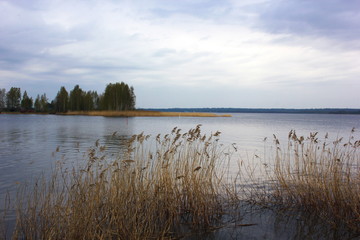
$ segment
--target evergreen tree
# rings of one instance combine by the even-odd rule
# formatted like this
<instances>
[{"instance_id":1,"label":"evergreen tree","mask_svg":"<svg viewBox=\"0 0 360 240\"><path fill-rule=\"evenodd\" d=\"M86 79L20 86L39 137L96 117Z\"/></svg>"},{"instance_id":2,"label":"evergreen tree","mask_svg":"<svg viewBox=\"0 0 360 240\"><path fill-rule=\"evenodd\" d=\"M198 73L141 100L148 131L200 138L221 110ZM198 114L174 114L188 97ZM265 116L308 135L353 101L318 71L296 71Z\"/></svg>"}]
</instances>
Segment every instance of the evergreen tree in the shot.
<instances>
[{"instance_id":1,"label":"evergreen tree","mask_svg":"<svg viewBox=\"0 0 360 240\"><path fill-rule=\"evenodd\" d=\"M0 89L0 111L4 109L5 107L6 109L6 90L3 88L4 89Z\"/></svg>"},{"instance_id":2,"label":"evergreen tree","mask_svg":"<svg viewBox=\"0 0 360 240\"><path fill-rule=\"evenodd\" d=\"M98 97L98 110L106 110L106 108L104 100L104 92L102 95L101 93Z\"/></svg>"},{"instance_id":3,"label":"evergreen tree","mask_svg":"<svg viewBox=\"0 0 360 240\"><path fill-rule=\"evenodd\" d=\"M38 94L34 102L28 95L26 90L21 98L20 88L15 88L13 87L6 93L5 89L0 89L0 110L4 109L6 106L9 111L19 111L21 106L22 111L30 111L34 105L35 112L65 112L69 110L76 111L109 110L117 110L115 111L131 110L135 109L135 102L136 98L134 92L134 88L122 82L120 83L108 84L103 94L98 95L97 91L90 91L86 92L81 89L79 85L75 85L73 90L68 94L67 90L63 87L60 88L54 100L49 103L45 92L41 95Z\"/></svg>"},{"instance_id":4,"label":"evergreen tree","mask_svg":"<svg viewBox=\"0 0 360 240\"><path fill-rule=\"evenodd\" d=\"M21 91L20 88L18 88L12 87L9 91L6 96L7 102L7 108L11 111L18 111L20 108L21 95Z\"/></svg>"},{"instance_id":5,"label":"evergreen tree","mask_svg":"<svg viewBox=\"0 0 360 240\"><path fill-rule=\"evenodd\" d=\"M41 110L41 100L39 94L38 94L36 98L34 103L34 107L36 112L40 112Z\"/></svg>"},{"instance_id":6,"label":"evergreen tree","mask_svg":"<svg viewBox=\"0 0 360 240\"><path fill-rule=\"evenodd\" d=\"M134 89L131 85L130 90L130 102L129 109L131 110L135 110L136 101L136 97L134 91Z\"/></svg>"},{"instance_id":7,"label":"evergreen tree","mask_svg":"<svg viewBox=\"0 0 360 240\"><path fill-rule=\"evenodd\" d=\"M94 105L92 97L91 91L88 91L88 92L84 94L83 99L83 104L84 102L83 109L83 110L87 111L92 110L94 109Z\"/></svg>"},{"instance_id":8,"label":"evergreen tree","mask_svg":"<svg viewBox=\"0 0 360 240\"><path fill-rule=\"evenodd\" d=\"M31 110L33 105L33 99L28 97L27 93L25 90L21 101L21 108L26 111Z\"/></svg>"},{"instance_id":9,"label":"evergreen tree","mask_svg":"<svg viewBox=\"0 0 360 240\"><path fill-rule=\"evenodd\" d=\"M96 91L88 91L87 93L83 92L83 110L89 111L93 110L98 109L98 95Z\"/></svg>"},{"instance_id":10,"label":"evergreen tree","mask_svg":"<svg viewBox=\"0 0 360 240\"><path fill-rule=\"evenodd\" d=\"M83 110L84 95L85 95L83 91L79 86L80 85L76 85L72 91L70 92L69 109L73 111L78 111Z\"/></svg>"},{"instance_id":11,"label":"evergreen tree","mask_svg":"<svg viewBox=\"0 0 360 240\"><path fill-rule=\"evenodd\" d=\"M65 87L61 87L61 88L57 94L55 101L55 111L60 112L66 112L68 111L69 101L69 96L67 90L66 91Z\"/></svg>"},{"instance_id":12,"label":"evergreen tree","mask_svg":"<svg viewBox=\"0 0 360 240\"><path fill-rule=\"evenodd\" d=\"M40 101L40 106L41 112L48 112L49 110L49 105L47 96L46 98L46 94L45 92L42 96L41 94Z\"/></svg>"},{"instance_id":13,"label":"evergreen tree","mask_svg":"<svg viewBox=\"0 0 360 240\"><path fill-rule=\"evenodd\" d=\"M110 84L107 85L102 101L103 108L106 110L114 110L118 111L125 110L131 110L135 108L135 96L133 90L133 88L129 88L129 86L123 82L120 83Z\"/></svg>"}]
</instances>

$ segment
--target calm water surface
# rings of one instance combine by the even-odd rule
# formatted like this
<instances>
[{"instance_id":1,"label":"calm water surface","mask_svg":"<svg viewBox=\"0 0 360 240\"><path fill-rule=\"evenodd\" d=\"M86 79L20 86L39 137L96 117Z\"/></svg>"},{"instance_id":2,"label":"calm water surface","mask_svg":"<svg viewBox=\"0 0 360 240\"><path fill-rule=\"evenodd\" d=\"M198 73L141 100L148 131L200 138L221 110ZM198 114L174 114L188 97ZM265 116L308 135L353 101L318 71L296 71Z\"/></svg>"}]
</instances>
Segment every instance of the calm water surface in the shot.
<instances>
[{"instance_id":1,"label":"calm water surface","mask_svg":"<svg viewBox=\"0 0 360 240\"><path fill-rule=\"evenodd\" d=\"M343 136L348 137L352 128L357 128L360 132L360 115L300 114L235 114L230 118L201 118L191 117L185 118L169 117L153 118L149 117L125 118L74 116L39 115L12 115L0 114L0 205L3 201L6 191L12 195L18 184L28 180L42 172L49 172L54 163L60 156L69 161L81 161L88 148L94 145L97 140L106 145L109 152L117 152L123 145L124 141L134 134L138 134L142 132L155 136L160 133L163 135L170 132L174 127L180 127L184 132L202 123L202 131L207 134L212 132L221 131L221 142L225 145L236 143L241 152L239 158L244 158L255 153L260 155L264 148L263 138L267 137L270 142L274 133L282 142L286 142L289 131L295 129L298 135L307 135L311 132L319 132L319 136L323 137L327 132L332 139ZM360 139L359 132L355 132L355 138ZM59 151L54 158L54 153L59 146ZM116 137L112 136L116 131Z\"/></svg>"}]
</instances>

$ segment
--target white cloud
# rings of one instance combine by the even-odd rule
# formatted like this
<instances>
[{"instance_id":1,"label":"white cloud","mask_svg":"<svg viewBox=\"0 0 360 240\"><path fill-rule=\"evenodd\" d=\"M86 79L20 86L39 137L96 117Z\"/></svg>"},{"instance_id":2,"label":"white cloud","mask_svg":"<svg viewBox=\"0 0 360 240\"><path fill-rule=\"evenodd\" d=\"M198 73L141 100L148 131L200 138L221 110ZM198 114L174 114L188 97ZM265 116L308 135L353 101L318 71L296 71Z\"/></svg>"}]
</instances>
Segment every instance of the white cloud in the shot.
<instances>
[{"instance_id":1,"label":"white cloud","mask_svg":"<svg viewBox=\"0 0 360 240\"><path fill-rule=\"evenodd\" d=\"M196 88L205 90L198 92L211 102L210 97L205 91L232 89L253 89L254 95L257 88L262 96L265 91L276 93L312 85L314 89L324 88L331 92L340 87L327 83L342 82L356 83L360 72L359 48L344 47L344 43L337 38L330 38L326 35L302 34L304 32L286 31L272 31L272 27L283 26L291 20L290 14L281 24L270 14L264 14L265 9L281 12L273 3L278 1L261 0L257 1L231 1L227 2L203 1L166 2L162 1L58 1L38 2L34 10L25 5L15 5L0 1L0 11L7 11L9 16L18 15L0 23L0 37L3 41L0 45L0 51L7 53L0 57L0 67L8 70L0 72L0 81L7 86L13 84L5 81L11 74L11 80L21 76L25 79L53 79L57 89L61 83L83 84L101 89L110 81L124 81L143 89L147 86L158 87L166 84L167 88ZM272 101L261 97L251 100L260 107ZM169 103L180 107L182 98L174 95ZM346 19L354 19L354 14L345 12L339 15ZM268 26L259 24L264 18L269 20ZM360 44L356 38L351 40L351 44ZM232 101L240 96L227 96ZM192 102L199 102L199 98L193 97ZM160 107L163 101L153 102ZM230 101L223 100L225 108ZM288 107L296 105L293 101ZM312 20L306 19L305 24Z\"/></svg>"}]
</instances>

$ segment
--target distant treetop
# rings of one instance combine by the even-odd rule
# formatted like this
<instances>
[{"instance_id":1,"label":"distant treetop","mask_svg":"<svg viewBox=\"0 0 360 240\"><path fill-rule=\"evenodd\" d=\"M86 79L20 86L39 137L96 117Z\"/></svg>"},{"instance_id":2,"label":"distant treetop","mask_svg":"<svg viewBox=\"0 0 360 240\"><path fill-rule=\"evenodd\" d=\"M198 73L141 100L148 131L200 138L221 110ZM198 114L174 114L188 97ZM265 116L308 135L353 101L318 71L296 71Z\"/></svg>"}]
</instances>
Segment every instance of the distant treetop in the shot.
<instances>
[{"instance_id":1,"label":"distant treetop","mask_svg":"<svg viewBox=\"0 0 360 240\"><path fill-rule=\"evenodd\" d=\"M42 112L57 112L78 111L107 110L121 111L128 110L134 110L135 106L136 98L133 87L131 87L123 82L120 83L111 83L106 86L105 92L99 95L96 91L89 91L87 92L82 90L79 85L75 85L73 89L69 93L64 86L61 87L54 100L49 103L45 93L41 95L37 95L35 101L29 97L26 91L25 91L21 99L21 92L20 88L13 87L6 93L6 89L0 89L0 110L11 111L22 111L27 112L31 111Z\"/></svg>"}]
</instances>

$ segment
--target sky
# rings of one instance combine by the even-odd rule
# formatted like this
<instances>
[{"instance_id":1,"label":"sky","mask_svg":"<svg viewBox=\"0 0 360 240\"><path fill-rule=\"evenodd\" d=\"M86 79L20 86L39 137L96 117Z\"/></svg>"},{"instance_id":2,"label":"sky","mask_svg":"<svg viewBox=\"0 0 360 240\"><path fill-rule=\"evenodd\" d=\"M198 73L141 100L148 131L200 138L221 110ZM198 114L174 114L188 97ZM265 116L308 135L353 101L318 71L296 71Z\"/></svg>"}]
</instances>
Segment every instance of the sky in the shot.
<instances>
[{"instance_id":1,"label":"sky","mask_svg":"<svg viewBox=\"0 0 360 240\"><path fill-rule=\"evenodd\" d=\"M188 108L211 107L264 108L360 108L360 0L163 0L0 0L0 88L19 87L34 98L39 94L46 93L50 101L54 98L62 85L70 92L77 83L84 91L95 90L102 93L108 83L124 82L134 87L136 96L136 107L141 108L162 108L183 107Z\"/></svg>"}]
</instances>

